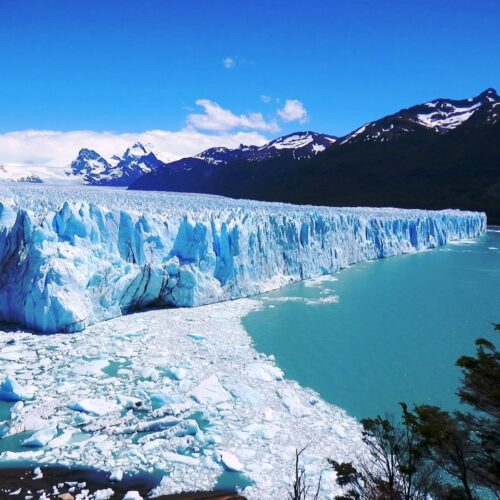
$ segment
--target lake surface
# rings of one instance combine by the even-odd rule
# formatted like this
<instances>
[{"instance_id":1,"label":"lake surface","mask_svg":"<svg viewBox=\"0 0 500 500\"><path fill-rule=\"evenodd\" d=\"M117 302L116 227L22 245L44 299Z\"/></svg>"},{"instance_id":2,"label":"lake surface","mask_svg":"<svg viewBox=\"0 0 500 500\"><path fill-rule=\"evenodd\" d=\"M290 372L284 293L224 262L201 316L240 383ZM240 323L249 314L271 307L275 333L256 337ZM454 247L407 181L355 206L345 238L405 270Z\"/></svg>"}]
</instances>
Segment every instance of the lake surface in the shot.
<instances>
[{"instance_id":1,"label":"lake surface","mask_svg":"<svg viewBox=\"0 0 500 500\"><path fill-rule=\"evenodd\" d=\"M361 418L399 411L398 402L436 404L449 410L460 406L456 393L461 373L454 365L459 356L475 353L474 340L478 337L495 338L491 323L500 321L500 232L491 231L474 242L455 244L433 250L354 265L335 275L334 280L297 283L259 297L264 309L249 314L244 320L244 326L252 337L258 351L275 355L278 364L285 372L286 376L318 391L323 398L347 410L349 414Z\"/></svg>"}]
</instances>

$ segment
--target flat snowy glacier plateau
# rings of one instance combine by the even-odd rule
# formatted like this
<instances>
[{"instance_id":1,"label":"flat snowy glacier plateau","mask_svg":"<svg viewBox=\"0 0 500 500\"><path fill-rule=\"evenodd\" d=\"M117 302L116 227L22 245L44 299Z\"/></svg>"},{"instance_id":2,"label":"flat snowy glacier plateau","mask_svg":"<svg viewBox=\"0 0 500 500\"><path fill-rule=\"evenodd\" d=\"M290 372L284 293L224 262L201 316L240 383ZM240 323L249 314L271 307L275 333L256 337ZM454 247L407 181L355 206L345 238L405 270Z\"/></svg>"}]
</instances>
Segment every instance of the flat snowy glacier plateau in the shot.
<instances>
[{"instance_id":1,"label":"flat snowy glacier plateau","mask_svg":"<svg viewBox=\"0 0 500 500\"><path fill-rule=\"evenodd\" d=\"M428 211L385 208L337 208L302 206L237 200L215 197L93 188L62 189L39 186L15 187L7 186L0 187L0 320L18 323L45 333L80 331L95 323L148 307L191 307L249 296L280 287L292 282L335 272L353 263L431 248L456 240L476 237L486 230L486 214L452 210Z\"/></svg>"}]
</instances>

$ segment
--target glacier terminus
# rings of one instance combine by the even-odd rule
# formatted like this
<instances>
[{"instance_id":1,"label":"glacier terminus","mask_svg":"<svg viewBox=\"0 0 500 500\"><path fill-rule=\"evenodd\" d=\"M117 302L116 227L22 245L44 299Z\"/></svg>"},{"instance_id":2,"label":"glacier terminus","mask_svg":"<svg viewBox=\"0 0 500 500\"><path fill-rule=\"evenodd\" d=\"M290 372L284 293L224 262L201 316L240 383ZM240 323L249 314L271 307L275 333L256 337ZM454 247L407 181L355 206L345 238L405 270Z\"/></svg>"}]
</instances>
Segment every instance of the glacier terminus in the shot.
<instances>
[{"instance_id":1,"label":"glacier terminus","mask_svg":"<svg viewBox=\"0 0 500 500\"><path fill-rule=\"evenodd\" d=\"M486 214L454 210L432 211L386 208L341 208L302 206L229 199L211 196L149 192L134 192L104 188L54 188L38 185L17 187L5 185L0 188L0 320L20 324L43 333L80 331L93 324L114 318L135 310L154 307L192 307L249 296L271 290L293 282L332 273L354 263L437 247L451 241L476 237L486 231Z\"/></svg>"}]
</instances>

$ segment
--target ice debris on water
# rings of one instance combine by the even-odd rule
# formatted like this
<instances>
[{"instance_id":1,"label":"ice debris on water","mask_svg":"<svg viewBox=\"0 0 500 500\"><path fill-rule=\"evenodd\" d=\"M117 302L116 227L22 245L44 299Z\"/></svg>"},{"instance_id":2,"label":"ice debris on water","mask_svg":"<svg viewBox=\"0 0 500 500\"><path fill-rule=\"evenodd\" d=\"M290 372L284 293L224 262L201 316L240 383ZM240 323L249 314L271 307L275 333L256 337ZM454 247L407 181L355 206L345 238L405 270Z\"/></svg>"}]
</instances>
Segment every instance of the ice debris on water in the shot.
<instances>
[{"instance_id":1,"label":"ice debris on water","mask_svg":"<svg viewBox=\"0 0 500 500\"><path fill-rule=\"evenodd\" d=\"M143 500L143 498L139 493L139 492L134 490L132 491L127 492L123 498L123 500Z\"/></svg>"},{"instance_id":2,"label":"ice debris on water","mask_svg":"<svg viewBox=\"0 0 500 500\"><path fill-rule=\"evenodd\" d=\"M0 358L0 373L33 387L33 399L16 402L3 426L14 447L0 453L0 463L34 463L98 468L109 472L110 480L120 481L126 473L157 471L164 476L155 491L158 495L214 488L222 474L232 473L242 480L240 487L249 500L279 499L288 486L295 450L307 446L312 455L308 468L311 481L317 480L322 473L323 497L341 492L327 470L326 456L342 461L356 461L363 449L359 424L342 410L322 401L317 394L285 378L273 358L257 353L241 323L241 318L262 305L258 300L242 299L197 308L154 310L121 317L89 327L84 334L40 336L20 331L13 333L20 353L37 352L37 357L27 362ZM109 362L104 370L73 369L100 358L104 352ZM205 340L194 343L189 336L193 329L204 332ZM185 366L185 376L180 379L172 376L172 367ZM144 378L144 367L154 368L159 377ZM143 333L139 336L126 334L139 323Z\"/></svg>"}]
</instances>

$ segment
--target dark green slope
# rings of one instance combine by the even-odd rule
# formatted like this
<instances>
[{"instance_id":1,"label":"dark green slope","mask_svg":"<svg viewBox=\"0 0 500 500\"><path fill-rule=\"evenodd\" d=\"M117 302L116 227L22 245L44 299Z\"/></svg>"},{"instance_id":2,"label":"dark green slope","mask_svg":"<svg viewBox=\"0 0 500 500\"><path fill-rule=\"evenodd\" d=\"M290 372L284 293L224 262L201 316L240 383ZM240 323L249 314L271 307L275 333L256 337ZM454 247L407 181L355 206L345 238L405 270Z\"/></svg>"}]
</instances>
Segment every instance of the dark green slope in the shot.
<instances>
[{"instance_id":1,"label":"dark green slope","mask_svg":"<svg viewBox=\"0 0 500 500\"><path fill-rule=\"evenodd\" d=\"M319 205L344 206L387 206L432 209L454 208L487 211L489 224L500 224L500 99L494 89L488 89L474 98L459 100L439 99L403 110L366 125L309 159L299 159L294 149L281 149L251 160L241 155L225 163L213 162L209 164L194 158L168 165L138 179L130 188L218 194L231 197Z\"/></svg>"},{"instance_id":2,"label":"dark green slope","mask_svg":"<svg viewBox=\"0 0 500 500\"><path fill-rule=\"evenodd\" d=\"M311 160L295 161L289 156L254 163L242 162L212 169L201 174L195 170L170 175L163 186L160 178L153 189L162 189L217 194L233 197L304 204L342 206L389 206L432 209L454 208L487 211L489 224L500 224L500 125L483 125L472 122L443 135L427 130L421 130L388 142L363 142L334 146Z\"/></svg>"},{"instance_id":3,"label":"dark green slope","mask_svg":"<svg viewBox=\"0 0 500 500\"><path fill-rule=\"evenodd\" d=\"M490 224L500 224L500 125L476 127L460 127L442 136L429 131L419 131L395 141L379 143L348 144L329 150L286 174L286 165L258 165L262 169L282 170L281 182L262 183L259 178L263 173L253 172L254 181L241 186L237 195L266 200L277 200L300 203L335 205L391 206L434 209L457 208L486 211ZM229 194L234 188L231 174L226 180L221 179L221 194Z\"/></svg>"}]
</instances>

